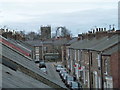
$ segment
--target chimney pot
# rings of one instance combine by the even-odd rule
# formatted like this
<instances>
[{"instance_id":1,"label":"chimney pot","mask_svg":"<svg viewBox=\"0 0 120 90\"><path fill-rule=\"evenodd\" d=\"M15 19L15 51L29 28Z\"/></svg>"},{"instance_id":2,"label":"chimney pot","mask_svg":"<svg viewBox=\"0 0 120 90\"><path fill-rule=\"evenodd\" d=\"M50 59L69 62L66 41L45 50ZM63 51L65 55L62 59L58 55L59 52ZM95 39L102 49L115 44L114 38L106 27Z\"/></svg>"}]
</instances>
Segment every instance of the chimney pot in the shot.
<instances>
[{"instance_id":1,"label":"chimney pot","mask_svg":"<svg viewBox=\"0 0 120 90\"><path fill-rule=\"evenodd\" d=\"M96 32L98 32L98 28L96 28Z\"/></svg>"},{"instance_id":2,"label":"chimney pot","mask_svg":"<svg viewBox=\"0 0 120 90\"><path fill-rule=\"evenodd\" d=\"M106 28L104 28L104 31L106 31Z\"/></svg>"},{"instance_id":3,"label":"chimney pot","mask_svg":"<svg viewBox=\"0 0 120 90\"><path fill-rule=\"evenodd\" d=\"M101 28L102 33L103 32L103 28Z\"/></svg>"},{"instance_id":4,"label":"chimney pot","mask_svg":"<svg viewBox=\"0 0 120 90\"><path fill-rule=\"evenodd\" d=\"M95 33L95 30L93 28L93 33Z\"/></svg>"},{"instance_id":5,"label":"chimney pot","mask_svg":"<svg viewBox=\"0 0 120 90\"><path fill-rule=\"evenodd\" d=\"M6 32L8 32L8 29L6 29Z\"/></svg>"},{"instance_id":6,"label":"chimney pot","mask_svg":"<svg viewBox=\"0 0 120 90\"><path fill-rule=\"evenodd\" d=\"M101 29L102 28L99 28L99 33Z\"/></svg>"}]
</instances>

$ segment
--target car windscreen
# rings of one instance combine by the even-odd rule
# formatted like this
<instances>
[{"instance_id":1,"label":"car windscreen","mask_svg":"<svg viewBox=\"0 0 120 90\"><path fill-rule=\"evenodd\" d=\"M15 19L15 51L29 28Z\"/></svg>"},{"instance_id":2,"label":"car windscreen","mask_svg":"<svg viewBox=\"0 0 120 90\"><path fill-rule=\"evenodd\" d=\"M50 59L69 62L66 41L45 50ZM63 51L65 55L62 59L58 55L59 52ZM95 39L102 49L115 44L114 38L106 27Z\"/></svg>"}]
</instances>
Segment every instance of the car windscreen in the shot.
<instances>
[{"instance_id":1,"label":"car windscreen","mask_svg":"<svg viewBox=\"0 0 120 90\"><path fill-rule=\"evenodd\" d=\"M40 64L46 64L44 62L40 62Z\"/></svg>"},{"instance_id":2,"label":"car windscreen","mask_svg":"<svg viewBox=\"0 0 120 90\"><path fill-rule=\"evenodd\" d=\"M78 83L74 82L72 84L73 89L74 88L78 87Z\"/></svg>"},{"instance_id":3,"label":"car windscreen","mask_svg":"<svg viewBox=\"0 0 120 90\"><path fill-rule=\"evenodd\" d=\"M59 68L64 68L61 66L56 66Z\"/></svg>"},{"instance_id":4,"label":"car windscreen","mask_svg":"<svg viewBox=\"0 0 120 90\"><path fill-rule=\"evenodd\" d=\"M69 79L66 80L72 81L73 79L74 78L70 76L66 77Z\"/></svg>"},{"instance_id":5,"label":"car windscreen","mask_svg":"<svg viewBox=\"0 0 120 90\"><path fill-rule=\"evenodd\" d=\"M39 63L39 61L35 61L35 63Z\"/></svg>"}]
</instances>

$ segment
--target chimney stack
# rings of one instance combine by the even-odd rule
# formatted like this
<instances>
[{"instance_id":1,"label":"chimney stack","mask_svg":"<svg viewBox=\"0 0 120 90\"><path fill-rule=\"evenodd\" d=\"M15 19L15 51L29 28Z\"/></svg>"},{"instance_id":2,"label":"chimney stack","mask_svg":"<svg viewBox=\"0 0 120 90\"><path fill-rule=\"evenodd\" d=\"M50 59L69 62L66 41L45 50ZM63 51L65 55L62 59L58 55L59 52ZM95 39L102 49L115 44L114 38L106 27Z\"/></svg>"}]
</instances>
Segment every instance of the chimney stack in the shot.
<instances>
[{"instance_id":1,"label":"chimney stack","mask_svg":"<svg viewBox=\"0 0 120 90\"><path fill-rule=\"evenodd\" d=\"M83 40L83 34L78 34L78 40Z\"/></svg>"}]
</instances>

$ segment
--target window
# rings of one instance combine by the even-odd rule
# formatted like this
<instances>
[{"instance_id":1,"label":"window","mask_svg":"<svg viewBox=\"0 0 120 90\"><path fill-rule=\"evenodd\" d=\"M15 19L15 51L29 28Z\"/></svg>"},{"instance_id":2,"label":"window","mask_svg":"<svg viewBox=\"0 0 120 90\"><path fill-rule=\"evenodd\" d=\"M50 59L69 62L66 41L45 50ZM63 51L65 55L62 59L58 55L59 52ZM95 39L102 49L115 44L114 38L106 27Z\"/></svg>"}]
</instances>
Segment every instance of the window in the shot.
<instances>
[{"instance_id":1,"label":"window","mask_svg":"<svg viewBox=\"0 0 120 90\"><path fill-rule=\"evenodd\" d=\"M105 73L107 76L108 72L108 62L106 58L105 60Z\"/></svg>"},{"instance_id":2,"label":"window","mask_svg":"<svg viewBox=\"0 0 120 90\"><path fill-rule=\"evenodd\" d=\"M38 49L37 51L36 49L35 53L39 53Z\"/></svg>"},{"instance_id":3,"label":"window","mask_svg":"<svg viewBox=\"0 0 120 90\"><path fill-rule=\"evenodd\" d=\"M35 47L35 50L39 50L39 47Z\"/></svg>"},{"instance_id":4,"label":"window","mask_svg":"<svg viewBox=\"0 0 120 90\"><path fill-rule=\"evenodd\" d=\"M76 50L73 51L75 51L74 55L75 53L75 61L76 59Z\"/></svg>"},{"instance_id":5,"label":"window","mask_svg":"<svg viewBox=\"0 0 120 90\"><path fill-rule=\"evenodd\" d=\"M35 53L39 53L39 47L35 47Z\"/></svg>"},{"instance_id":6,"label":"window","mask_svg":"<svg viewBox=\"0 0 120 90\"><path fill-rule=\"evenodd\" d=\"M80 61L80 50L78 50L78 61Z\"/></svg>"},{"instance_id":7,"label":"window","mask_svg":"<svg viewBox=\"0 0 120 90\"><path fill-rule=\"evenodd\" d=\"M39 59L39 55L36 55L36 59Z\"/></svg>"},{"instance_id":8,"label":"window","mask_svg":"<svg viewBox=\"0 0 120 90\"><path fill-rule=\"evenodd\" d=\"M68 57L69 55L69 49L67 49Z\"/></svg>"},{"instance_id":9,"label":"window","mask_svg":"<svg viewBox=\"0 0 120 90\"><path fill-rule=\"evenodd\" d=\"M101 62L99 53L98 55L98 59L97 57L98 61L98 67L100 68L101 67L100 62Z\"/></svg>"}]
</instances>

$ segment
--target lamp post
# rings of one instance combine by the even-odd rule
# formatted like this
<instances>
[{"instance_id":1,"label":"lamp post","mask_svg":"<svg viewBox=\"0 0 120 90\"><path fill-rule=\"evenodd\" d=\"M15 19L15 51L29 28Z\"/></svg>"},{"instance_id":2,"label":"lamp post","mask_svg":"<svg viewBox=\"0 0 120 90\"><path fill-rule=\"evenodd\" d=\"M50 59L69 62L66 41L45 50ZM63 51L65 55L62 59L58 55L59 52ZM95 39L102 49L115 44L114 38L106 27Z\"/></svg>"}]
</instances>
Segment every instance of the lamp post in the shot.
<instances>
[{"instance_id":1,"label":"lamp post","mask_svg":"<svg viewBox=\"0 0 120 90\"><path fill-rule=\"evenodd\" d=\"M89 86L90 90L91 90L92 86L91 81L91 57L90 50L88 50L89 60L89 83L90 85Z\"/></svg>"}]
</instances>

